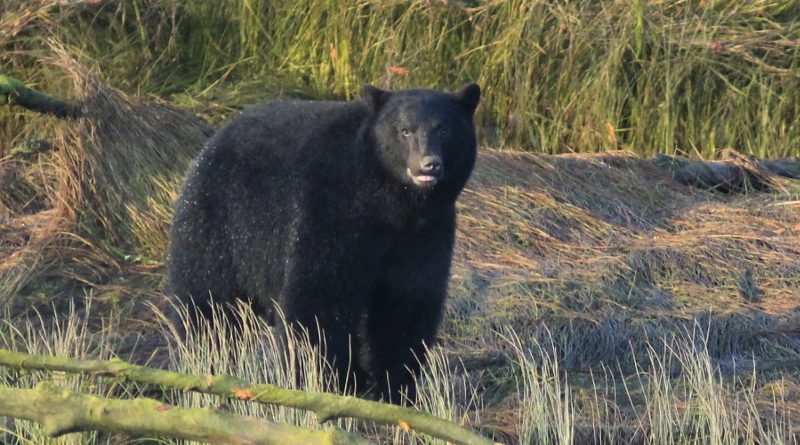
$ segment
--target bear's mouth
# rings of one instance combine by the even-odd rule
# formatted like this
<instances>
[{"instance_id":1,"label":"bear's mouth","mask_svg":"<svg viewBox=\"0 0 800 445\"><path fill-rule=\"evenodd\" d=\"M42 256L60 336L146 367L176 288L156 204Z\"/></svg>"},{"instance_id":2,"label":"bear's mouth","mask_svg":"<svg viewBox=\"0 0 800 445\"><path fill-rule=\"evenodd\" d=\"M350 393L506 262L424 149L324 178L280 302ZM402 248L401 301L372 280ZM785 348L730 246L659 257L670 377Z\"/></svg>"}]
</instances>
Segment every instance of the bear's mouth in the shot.
<instances>
[{"instance_id":1,"label":"bear's mouth","mask_svg":"<svg viewBox=\"0 0 800 445\"><path fill-rule=\"evenodd\" d=\"M408 176L411 178L415 185L422 187L431 187L435 185L439 180L442 174L414 174L409 167L407 171Z\"/></svg>"}]
</instances>

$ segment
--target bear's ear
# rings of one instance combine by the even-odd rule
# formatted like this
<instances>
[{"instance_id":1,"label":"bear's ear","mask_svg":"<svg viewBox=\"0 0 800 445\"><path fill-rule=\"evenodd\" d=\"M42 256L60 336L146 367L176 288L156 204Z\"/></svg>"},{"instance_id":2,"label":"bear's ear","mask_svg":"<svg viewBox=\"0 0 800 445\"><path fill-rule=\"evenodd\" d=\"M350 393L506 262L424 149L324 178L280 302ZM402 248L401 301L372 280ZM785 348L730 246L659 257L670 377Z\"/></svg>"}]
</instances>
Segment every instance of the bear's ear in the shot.
<instances>
[{"instance_id":1,"label":"bear's ear","mask_svg":"<svg viewBox=\"0 0 800 445\"><path fill-rule=\"evenodd\" d=\"M480 100L481 90L479 86L475 83L469 83L456 93L455 94L456 99L465 107L470 114L474 114Z\"/></svg>"},{"instance_id":2,"label":"bear's ear","mask_svg":"<svg viewBox=\"0 0 800 445\"><path fill-rule=\"evenodd\" d=\"M365 102L372 112L377 112L386 102L389 98L391 94L390 92L368 85L364 85L362 88L362 98Z\"/></svg>"}]
</instances>

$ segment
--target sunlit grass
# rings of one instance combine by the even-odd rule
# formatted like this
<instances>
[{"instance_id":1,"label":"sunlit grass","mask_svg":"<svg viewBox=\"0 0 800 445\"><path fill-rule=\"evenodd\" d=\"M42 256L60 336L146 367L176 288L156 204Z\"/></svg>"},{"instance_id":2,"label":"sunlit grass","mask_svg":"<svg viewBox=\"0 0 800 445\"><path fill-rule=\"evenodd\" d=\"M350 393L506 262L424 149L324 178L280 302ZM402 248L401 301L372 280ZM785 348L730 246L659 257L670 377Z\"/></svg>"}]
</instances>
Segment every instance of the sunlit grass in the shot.
<instances>
[{"instance_id":1,"label":"sunlit grass","mask_svg":"<svg viewBox=\"0 0 800 445\"><path fill-rule=\"evenodd\" d=\"M221 305L213 305L213 319L190 316L194 309L180 305L176 307L178 316L169 320L163 315L166 337L172 340L171 355L172 367L179 372L201 375L228 374L250 382L274 384L279 387L314 392L338 392L338 385L322 355L320 348L311 345L307 335L299 335L284 326L271 327L262 319L255 315L248 305L241 304L227 309ZM313 413L284 407L231 402L231 410L236 413L264 417L279 422L290 423L308 428L317 429L321 427ZM175 392L173 402L186 406L198 407L219 405L218 397L205 394ZM352 428L354 422L339 420L340 426ZM288 339L288 347L283 347L282 338Z\"/></svg>"},{"instance_id":2,"label":"sunlit grass","mask_svg":"<svg viewBox=\"0 0 800 445\"><path fill-rule=\"evenodd\" d=\"M795 119L800 96L800 53L797 49L800 29L792 24L800 9L797 1L691 2L668 0L654 2L574 1L479 1L463 2L332 0L277 1L249 0L161 1L108 2L97 8L42 2L34 9L8 7L7 17L0 25L7 33L0 44L27 50L4 55L15 75L59 93L57 73L36 63L31 54L46 53L39 44L45 28L66 45L87 56L117 86L129 92L167 96L217 122L234 108L276 95L353 98L363 82L396 88L411 86L452 89L469 80L480 82L485 92L478 118L485 144L546 152L581 152L623 148L647 154L676 151L710 158L726 146L763 157L792 156L800 142L800 130Z\"/></svg>"},{"instance_id":3,"label":"sunlit grass","mask_svg":"<svg viewBox=\"0 0 800 445\"><path fill-rule=\"evenodd\" d=\"M76 357L105 359L114 358L112 333L119 321L114 314L107 314L101 326L90 326L91 297L80 301L80 309L72 301L61 313L54 307L47 313L33 311L28 314L26 319L13 318L7 312L0 315L0 347L37 354ZM50 382L73 391L107 396L116 393L134 396L138 394L133 385L123 388L111 381L104 381L84 375L76 375L59 372L46 372L38 371L22 374L0 367L0 384L30 388L40 382ZM12 444L85 445L107 442L108 437L95 432L76 433L53 439L46 436L42 425L24 420L6 419L5 426L0 416L0 442Z\"/></svg>"},{"instance_id":4,"label":"sunlit grass","mask_svg":"<svg viewBox=\"0 0 800 445\"><path fill-rule=\"evenodd\" d=\"M562 367L560 354L553 346L509 329L494 334L507 345L507 357L512 365L507 371L514 382L512 417L516 419L511 443L532 444L616 443L732 445L745 444L797 444L780 381L772 384L774 397L767 401L761 395L755 369L723 370L709 354L707 333L699 323L693 330L667 338L655 339L648 347L645 362L635 363L635 371L626 373L613 363L606 363L584 384L575 384ZM309 345L307 338L290 336L289 348L283 347L274 329L255 316L249 306L239 305L226 312L215 306L213 321L188 324L188 309L180 307L176 318L161 314L161 328L170 341L171 368L200 375L227 373L246 380L315 392L337 390L318 349ZM91 326L91 299L78 311L73 303L65 314L51 318L33 313L26 321L4 318L0 346L28 352L83 358L110 358L115 356L109 336L119 321L111 317L101 326ZM418 409L477 429L483 425L482 379L455 365L442 348L432 349L420 380ZM0 383L29 388L39 381L49 381L73 390L115 397L136 397L143 393L134 385L57 372L35 372L23 376L0 368ZM55 440L46 438L41 427L26 421L6 422L6 443L98 444L115 442L113 436L91 433L71 434ZM316 429L321 427L314 415L300 410L227 400L225 410ZM442 442L396 429L392 431L347 419L338 421L339 427L394 443L437 444ZM183 406L219 407L224 402L210 395L169 391L161 393L165 400ZM150 387L147 397L159 395Z\"/></svg>"}]
</instances>

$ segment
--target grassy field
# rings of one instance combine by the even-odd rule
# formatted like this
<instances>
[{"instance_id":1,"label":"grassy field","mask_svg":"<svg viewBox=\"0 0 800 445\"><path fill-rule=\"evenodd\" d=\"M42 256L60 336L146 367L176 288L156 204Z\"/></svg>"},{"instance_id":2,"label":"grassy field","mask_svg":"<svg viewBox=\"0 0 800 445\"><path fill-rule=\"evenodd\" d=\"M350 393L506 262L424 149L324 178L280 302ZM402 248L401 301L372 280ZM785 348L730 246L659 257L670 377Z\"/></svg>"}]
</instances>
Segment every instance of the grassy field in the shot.
<instances>
[{"instance_id":1,"label":"grassy field","mask_svg":"<svg viewBox=\"0 0 800 445\"><path fill-rule=\"evenodd\" d=\"M788 1L385 1L81 1L68 4L41 0L0 3L1 70L53 95L81 102L86 117L66 122L6 105L0 112L0 344L31 352L100 358L116 356L199 373L229 372L250 380L316 390L329 388L315 352L297 342L306 370L302 381L275 347L275 334L243 307L240 314L250 328L236 341L218 341L221 331L204 329L181 344L158 311L170 309L161 290L171 204L185 169L210 132L241 106L269 97L351 98L365 81L393 89L412 85L451 89L470 79L480 82L486 93L478 113L483 147L474 176L459 202L459 230L446 319L421 383L419 408L473 427L503 443L797 444L800 418L800 183L774 177L768 190L732 195L680 185L650 154L678 152L710 160L725 146L762 157L796 156L800 141L798 125L800 2ZM39 372L21 378L0 370L0 381L25 386L42 379L101 394L135 396L149 389ZM135 439L95 434L74 435L48 442L40 428L25 422L6 422L6 443L131 443ZM388 443L438 443L400 431L343 421L342 426ZM234 409L311 427L319 427L308 413L240 405ZM173 401L191 405L214 404L210 398L172 394Z\"/></svg>"},{"instance_id":2,"label":"grassy field","mask_svg":"<svg viewBox=\"0 0 800 445\"><path fill-rule=\"evenodd\" d=\"M33 0L0 5L4 71L56 91L65 91L61 75L37 63L50 52L42 41L53 39L83 57L85 63L125 91L162 97L203 112L215 122L226 113L207 106L231 107L276 95L351 98L365 81L388 87L422 86L451 89L471 79L480 83L486 92L480 114L483 140L493 146L508 146L544 152L581 152L623 148L643 153L680 151L711 158L722 146L773 158L794 153L800 140L796 118L800 101L800 30L794 20L800 12L800 1L751 0L746 2L657 0L605 1L490 1L486 0L442 1L220 0L80 1L69 7L51 0Z\"/></svg>"}]
</instances>

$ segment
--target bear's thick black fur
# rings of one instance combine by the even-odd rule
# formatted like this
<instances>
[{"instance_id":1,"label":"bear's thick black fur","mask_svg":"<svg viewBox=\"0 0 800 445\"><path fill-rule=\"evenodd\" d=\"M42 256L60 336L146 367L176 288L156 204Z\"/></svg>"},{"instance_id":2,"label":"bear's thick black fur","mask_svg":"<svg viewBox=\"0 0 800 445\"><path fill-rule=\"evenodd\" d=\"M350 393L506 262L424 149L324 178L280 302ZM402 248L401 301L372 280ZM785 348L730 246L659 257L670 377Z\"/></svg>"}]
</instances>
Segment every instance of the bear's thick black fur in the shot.
<instances>
[{"instance_id":1,"label":"bear's thick black fur","mask_svg":"<svg viewBox=\"0 0 800 445\"><path fill-rule=\"evenodd\" d=\"M210 294L216 302L229 302L236 298L250 299L259 315L271 316L275 300L288 321L307 326L314 337L317 320L325 335L327 358L334 363L343 381L347 368L354 372L358 387L398 401L398 388L407 385L413 397L412 373L419 373L418 359L424 358L423 344L432 344L442 315L454 242L455 202L473 168L476 157L476 141L472 117L480 99L480 88L473 83L453 94L429 90L385 91L366 85L361 102L270 101L250 108L228 123L207 143L187 176L177 203L171 235L168 290L185 301L194 300L206 312Z\"/></svg>"}]
</instances>

